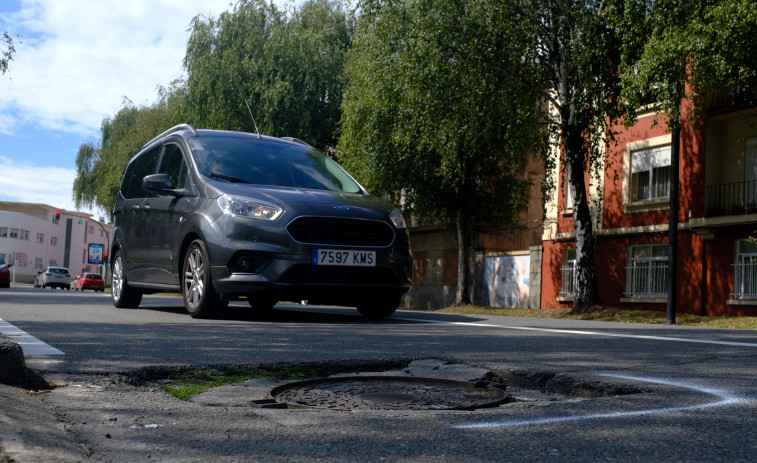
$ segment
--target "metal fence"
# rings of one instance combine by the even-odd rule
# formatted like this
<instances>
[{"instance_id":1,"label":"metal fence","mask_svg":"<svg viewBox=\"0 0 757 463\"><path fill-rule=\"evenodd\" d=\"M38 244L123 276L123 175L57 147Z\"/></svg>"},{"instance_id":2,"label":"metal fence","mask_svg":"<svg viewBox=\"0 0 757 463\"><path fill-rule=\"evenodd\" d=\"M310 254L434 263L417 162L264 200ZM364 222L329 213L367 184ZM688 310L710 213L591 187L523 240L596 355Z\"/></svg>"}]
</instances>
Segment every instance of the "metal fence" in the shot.
<instances>
[{"instance_id":1,"label":"metal fence","mask_svg":"<svg viewBox=\"0 0 757 463\"><path fill-rule=\"evenodd\" d=\"M734 269L734 291L731 296L736 299L757 299L757 260L750 262L744 262L733 265Z\"/></svg>"},{"instance_id":2,"label":"metal fence","mask_svg":"<svg viewBox=\"0 0 757 463\"><path fill-rule=\"evenodd\" d=\"M561 287L560 296L566 297L575 296L576 294L576 270L575 263L569 263L569 264L560 268L561 274Z\"/></svg>"},{"instance_id":3,"label":"metal fence","mask_svg":"<svg viewBox=\"0 0 757 463\"><path fill-rule=\"evenodd\" d=\"M629 297L645 298L666 297L667 293L667 276L668 262L661 260L644 260L646 261L634 262L632 266L626 268L627 279L625 295Z\"/></svg>"}]
</instances>

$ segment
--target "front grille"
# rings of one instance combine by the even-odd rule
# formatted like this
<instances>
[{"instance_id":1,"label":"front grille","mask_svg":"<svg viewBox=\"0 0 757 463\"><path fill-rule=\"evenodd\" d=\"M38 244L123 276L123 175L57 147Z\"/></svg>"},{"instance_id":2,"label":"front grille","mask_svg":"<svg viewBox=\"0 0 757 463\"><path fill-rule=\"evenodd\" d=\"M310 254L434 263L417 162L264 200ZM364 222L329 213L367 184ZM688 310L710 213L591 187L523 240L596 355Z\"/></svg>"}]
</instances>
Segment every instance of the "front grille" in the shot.
<instances>
[{"instance_id":1,"label":"front grille","mask_svg":"<svg viewBox=\"0 0 757 463\"><path fill-rule=\"evenodd\" d=\"M398 285L398 280L397 275L391 270L387 268L338 267L322 267L306 265L299 265L293 267L282 276L279 280L280 283L294 284L335 284Z\"/></svg>"},{"instance_id":2,"label":"front grille","mask_svg":"<svg viewBox=\"0 0 757 463\"><path fill-rule=\"evenodd\" d=\"M391 246L395 236L391 227L386 223L381 221L330 217L298 217L287 226L287 230L292 238L299 243L322 245L381 247Z\"/></svg>"}]
</instances>

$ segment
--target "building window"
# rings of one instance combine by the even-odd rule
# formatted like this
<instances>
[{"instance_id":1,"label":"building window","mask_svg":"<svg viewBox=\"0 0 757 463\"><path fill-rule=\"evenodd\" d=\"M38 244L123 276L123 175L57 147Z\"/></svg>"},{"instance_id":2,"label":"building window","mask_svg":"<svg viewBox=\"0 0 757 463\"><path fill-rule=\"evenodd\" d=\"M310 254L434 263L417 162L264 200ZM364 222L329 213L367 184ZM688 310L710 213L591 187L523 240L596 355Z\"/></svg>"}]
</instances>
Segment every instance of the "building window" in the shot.
<instances>
[{"instance_id":1,"label":"building window","mask_svg":"<svg viewBox=\"0 0 757 463\"><path fill-rule=\"evenodd\" d=\"M667 296L668 244L660 245L647 245L631 246L629 252L629 260L626 269L627 276L625 296L636 298L654 298Z\"/></svg>"},{"instance_id":2,"label":"building window","mask_svg":"<svg viewBox=\"0 0 757 463\"><path fill-rule=\"evenodd\" d=\"M8 236L8 228L0 228L0 238L7 238Z\"/></svg>"},{"instance_id":3,"label":"building window","mask_svg":"<svg viewBox=\"0 0 757 463\"><path fill-rule=\"evenodd\" d=\"M58 244L58 238L54 236L52 237L51 238L51 243L49 243L53 246L57 246Z\"/></svg>"},{"instance_id":4,"label":"building window","mask_svg":"<svg viewBox=\"0 0 757 463\"><path fill-rule=\"evenodd\" d=\"M737 244L736 262L734 265L734 289L731 297L737 299L757 299L757 244L744 240L739 240Z\"/></svg>"},{"instance_id":5,"label":"building window","mask_svg":"<svg viewBox=\"0 0 757 463\"><path fill-rule=\"evenodd\" d=\"M14 229L12 228L9 233L9 237L14 239L18 239L19 235L19 231L18 229Z\"/></svg>"},{"instance_id":6,"label":"building window","mask_svg":"<svg viewBox=\"0 0 757 463\"><path fill-rule=\"evenodd\" d=\"M58 266L57 262L58 261L54 259L50 259L49 262L49 266Z\"/></svg>"},{"instance_id":7,"label":"building window","mask_svg":"<svg viewBox=\"0 0 757 463\"><path fill-rule=\"evenodd\" d=\"M567 249L563 255L563 265L561 268L561 286L560 297L571 297L575 296L577 291L576 280L576 249Z\"/></svg>"},{"instance_id":8,"label":"building window","mask_svg":"<svg viewBox=\"0 0 757 463\"><path fill-rule=\"evenodd\" d=\"M35 258L35 268L39 270L42 270L43 268L43 259L41 258Z\"/></svg>"},{"instance_id":9,"label":"building window","mask_svg":"<svg viewBox=\"0 0 757 463\"><path fill-rule=\"evenodd\" d=\"M24 229L20 230L20 234L19 235L20 239L27 241L29 241L29 237L30 233L28 230L22 230Z\"/></svg>"},{"instance_id":10,"label":"building window","mask_svg":"<svg viewBox=\"0 0 757 463\"><path fill-rule=\"evenodd\" d=\"M44 244L45 240L45 235L41 233L37 233L37 243L42 244Z\"/></svg>"},{"instance_id":11,"label":"building window","mask_svg":"<svg viewBox=\"0 0 757 463\"><path fill-rule=\"evenodd\" d=\"M635 202L669 197L670 191L670 146L662 146L653 148L639 150L631 152L631 201Z\"/></svg>"}]
</instances>

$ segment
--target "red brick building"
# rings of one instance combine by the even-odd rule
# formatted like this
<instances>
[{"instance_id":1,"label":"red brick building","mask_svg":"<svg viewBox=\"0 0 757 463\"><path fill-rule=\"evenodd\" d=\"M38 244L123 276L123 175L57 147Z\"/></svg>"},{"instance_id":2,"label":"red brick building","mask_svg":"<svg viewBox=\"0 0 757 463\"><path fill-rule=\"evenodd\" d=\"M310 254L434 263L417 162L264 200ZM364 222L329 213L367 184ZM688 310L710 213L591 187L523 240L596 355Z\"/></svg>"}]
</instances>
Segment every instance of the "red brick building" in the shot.
<instances>
[{"instance_id":1,"label":"red brick building","mask_svg":"<svg viewBox=\"0 0 757 463\"><path fill-rule=\"evenodd\" d=\"M756 96L727 92L712 101L697 122L685 121L681 131L677 263L677 312L715 316L726 315L757 315L757 245L746 241L751 236L757 236L757 109L753 103ZM606 146L603 163L604 171L600 179L590 181L589 194L597 239L595 258L599 292L604 303L612 307L665 310L667 297L668 235L670 188L670 155L671 137L662 114L649 111L640 114L634 127L622 130L615 142ZM548 203L543 237L543 257L541 299L541 308L571 307L574 291L575 238L570 197L566 195L563 174L558 196ZM691 104L685 103L683 114L691 111Z\"/></svg>"}]
</instances>

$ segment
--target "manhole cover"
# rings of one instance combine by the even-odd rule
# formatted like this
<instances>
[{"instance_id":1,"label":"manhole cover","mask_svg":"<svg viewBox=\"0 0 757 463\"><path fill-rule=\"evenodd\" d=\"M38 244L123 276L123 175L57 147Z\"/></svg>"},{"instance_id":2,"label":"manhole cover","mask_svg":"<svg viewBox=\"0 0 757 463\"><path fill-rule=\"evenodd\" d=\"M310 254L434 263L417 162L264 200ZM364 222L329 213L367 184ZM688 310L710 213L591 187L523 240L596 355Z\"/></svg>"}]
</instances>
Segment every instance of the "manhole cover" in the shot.
<instances>
[{"instance_id":1,"label":"manhole cover","mask_svg":"<svg viewBox=\"0 0 757 463\"><path fill-rule=\"evenodd\" d=\"M254 405L265 407L292 408L306 408L340 410L470 410L495 406L512 401L502 388L492 386L487 383L473 383L425 378L405 377L369 376L367 377L346 377L315 380L292 383L274 388L270 393L271 399L263 401L253 401Z\"/></svg>"}]
</instances>

